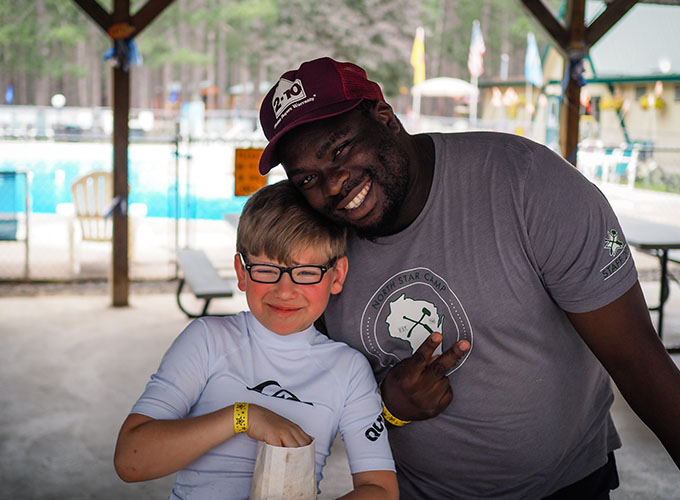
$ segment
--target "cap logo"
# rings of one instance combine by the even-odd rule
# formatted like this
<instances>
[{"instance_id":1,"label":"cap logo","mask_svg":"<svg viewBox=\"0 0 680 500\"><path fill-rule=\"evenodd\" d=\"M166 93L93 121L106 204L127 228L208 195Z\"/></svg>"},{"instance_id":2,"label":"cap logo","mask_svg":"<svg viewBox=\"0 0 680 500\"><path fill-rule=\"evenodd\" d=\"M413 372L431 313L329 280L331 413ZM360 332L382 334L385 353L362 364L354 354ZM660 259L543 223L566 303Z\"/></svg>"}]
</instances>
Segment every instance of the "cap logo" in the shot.
<instances>
[{"instance_id":1,"label":"cap logo","mask_svg":"<svg viewBox=\"0 0 680 500\"><path fill-rule=\"evenodd\" d=\"M275 116L277 119L277 126L279 120L289 107L295 103L306 98L306 94L300 78L293 81L281 78L278 84L272 100L272 104Z\"/></svg>"}]
</instances>

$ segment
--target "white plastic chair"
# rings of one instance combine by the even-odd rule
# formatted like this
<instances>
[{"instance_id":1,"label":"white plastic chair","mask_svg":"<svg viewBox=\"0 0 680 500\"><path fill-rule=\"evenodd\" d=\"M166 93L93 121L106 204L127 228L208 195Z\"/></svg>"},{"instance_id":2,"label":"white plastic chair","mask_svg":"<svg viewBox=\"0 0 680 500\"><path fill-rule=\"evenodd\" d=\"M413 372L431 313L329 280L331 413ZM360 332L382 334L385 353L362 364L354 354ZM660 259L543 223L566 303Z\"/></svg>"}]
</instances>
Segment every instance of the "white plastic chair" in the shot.
<instances>
[{"instance_id":1,"label":"white plastic chair","mask_svg":"<svg viewBox=\"0 0 680 500\"><path fill-rule=\"evenodd\" d=\"M112 172L104 171L95 171L80 177L73 182L71 187L74 206L74 221L69 225L70 249L71 264L74 274L78 274L80 270L80 260L76 246L76 227L79 227L80 241L97 242L112 242L113 218L109 215L113 198L113 177ZM134 236L136 229L138 216L146 216L146 204L132 204L128 213L136 215L130 218L130 223L128 245L128 254L129 258L134 258Z\"/></svg>"}]
</instances>

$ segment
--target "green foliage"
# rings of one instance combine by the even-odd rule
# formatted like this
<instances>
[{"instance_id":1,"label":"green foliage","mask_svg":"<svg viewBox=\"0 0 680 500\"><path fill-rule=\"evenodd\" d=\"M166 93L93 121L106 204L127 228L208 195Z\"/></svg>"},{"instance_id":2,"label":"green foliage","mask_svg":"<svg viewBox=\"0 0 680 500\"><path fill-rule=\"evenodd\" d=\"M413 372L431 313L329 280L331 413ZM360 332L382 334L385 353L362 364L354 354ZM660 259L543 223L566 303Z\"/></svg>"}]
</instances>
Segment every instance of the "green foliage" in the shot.
<instances>
[{"instance_id":1,"label":"green foliage","mask_svg":"<svg viewBox=\"0 0 680 500\"><path fill-rule=\"evenodd\" d=\"M85 41L86 37L82 26L63 24L50 29L46 34L46 39L53 42L60 43L66 46L74 46Z\"/></svg>"},{"instance_id":2,"label":"green foliage","mask_svg":"<svg viewBox=\"0 0 680 500\"><path fill-rule=\"evenodd\" d=\"M395 96L401 86L410 86L412 79L410 54L416 27L424 26L428 77L451 76L468 79L467 60L473 19L481 20L487 50L484 60L484 79L498 75L501 51L507 50L516 61L523 60L527 30L535 31L541 51L548 41L538 26L515 2L504 0L340 0L334 1L302 0L176 0L135 40L143 56L149 79L157 83L171 65L171 81L214 78L217 70L227 73L219 76L228 85L246 81L273 80L285 70L296 66L305 60L326 55L342 60L351 60L365 67L370 77L381 83L387 96ZM71 0L1 0L0 5L0 84L10 80L43 77L55 80L84 77L87 69L74 63L76 53L86 52L98 61L111 42L101 29L95 29L98 34L93 40L90 18ZM136 13L148 0L132 0L131 11ZM98 0L103 8L111 13L114 0ZM548 0L550 7L556 10L562 0ZM521 74L522 67L515 65L514 74ZM100 72L106 66L100 61Z\"/></svg>"}]
</instances>

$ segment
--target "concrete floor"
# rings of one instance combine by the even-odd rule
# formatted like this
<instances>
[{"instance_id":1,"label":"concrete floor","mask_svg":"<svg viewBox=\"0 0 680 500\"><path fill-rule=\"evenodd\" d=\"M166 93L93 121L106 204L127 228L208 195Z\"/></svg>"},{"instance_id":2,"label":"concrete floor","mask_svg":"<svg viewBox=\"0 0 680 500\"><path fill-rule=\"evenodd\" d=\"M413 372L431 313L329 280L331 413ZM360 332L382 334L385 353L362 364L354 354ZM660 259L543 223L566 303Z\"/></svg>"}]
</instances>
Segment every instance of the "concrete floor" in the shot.
<instances>
[{"instance_id":1,"label":"concrete floor","mask_svg":"<svg viewBox=\"0 0 680 500\"><path fill-rule=\"evenodd\" d=\"M63 285L0 285L0 488L0 499L22 500L27 499L165 499L173 481L171 477L134 485L123 483L113 471L112 457L118 429L169 345L189 320L176 307L172 284L135 284L132 288L129 308L111 308L106 286L86 284L64 289ZM659 500L680 499L680 472L657 440L617 394L612 414L622 436L624 447L616 453L622 486L611 495L614 500ZM617 212L632 214L680 226L680 196L627 191L611 186L605 192ZM323 475L321 500L332 498L347 491L350 486L349 472L341 443L337 442ZM670 299L666 306L664 338L667 344L680 345L680 285L672 282ZM651 304L658 298L657 259L634 253L645 293ZM230 312L245 309L245 300L240 296L229 300L214 301L211 312ZM232 255L222 250L225 244L221 239L214 255ZM216 224L209 234L219 234L224 224ZM140 240L139 249L153 249ZM673 355L674 361L680 365L680 355Z\"/></svg>"},{"instance_id":2,"label":"concrete floor","mask_svg":"<svg viewBox=\"0 0 680 500\"><path fill-rule=\"evenodd\" d=\"M0 298L0 379L4 382L0 397L0 499L165 499L173 482L171 477L138 484L127 484L118 479L112 467L112 454L119 427L170 343L187 322L176 306L171 291L132 293L129 308L110 308L108 295L92 288L81 294L75 292L32 296L5 296ZM643 426L621 398L617 397L613 413L625 445L617 455L622 485L612 497L617 500L640 499L656 500L680 498L680 473L654 436ZM351 480L341 444L332 455L322 483L323 499L333 498L348 489ZM674 284L667 314L667 331L680 335L680 289ZM217 301L210 310L224 312L245 308L243 297ZM652 293L655 284L651 282L644 285Z\"/></svg>"}]
</instances>

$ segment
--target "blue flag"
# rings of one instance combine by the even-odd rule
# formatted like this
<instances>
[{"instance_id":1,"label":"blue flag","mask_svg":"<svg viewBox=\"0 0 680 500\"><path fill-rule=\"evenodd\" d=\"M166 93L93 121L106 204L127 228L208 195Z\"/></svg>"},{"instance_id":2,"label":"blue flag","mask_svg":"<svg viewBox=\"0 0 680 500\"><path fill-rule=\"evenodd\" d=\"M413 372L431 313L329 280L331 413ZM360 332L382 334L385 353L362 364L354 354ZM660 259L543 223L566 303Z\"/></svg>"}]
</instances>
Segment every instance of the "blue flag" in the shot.
<instances>
[{"instance_id":1,"label":"blue flag","mask_svg":"<svg viewBox=\"0 0 680 500\"><path fill-rule=\"evenodd\" d=\"M527 45L525 57L525 77L526 81L539 88L543 86L543 75L540 57L534 33L530 32L527 35Z\"/></svg>"},{"instance_id":2,"label":"blue flag","mask_svg":"<svg viewBox=\"0 0 680 500\"><path fill-rule=\"evenodd\" d=\"M11 85L6 89L5 98L5 103L8 104L12 104L14 96L14 90L13 85Z\"/></svg>"}]
</instances>

